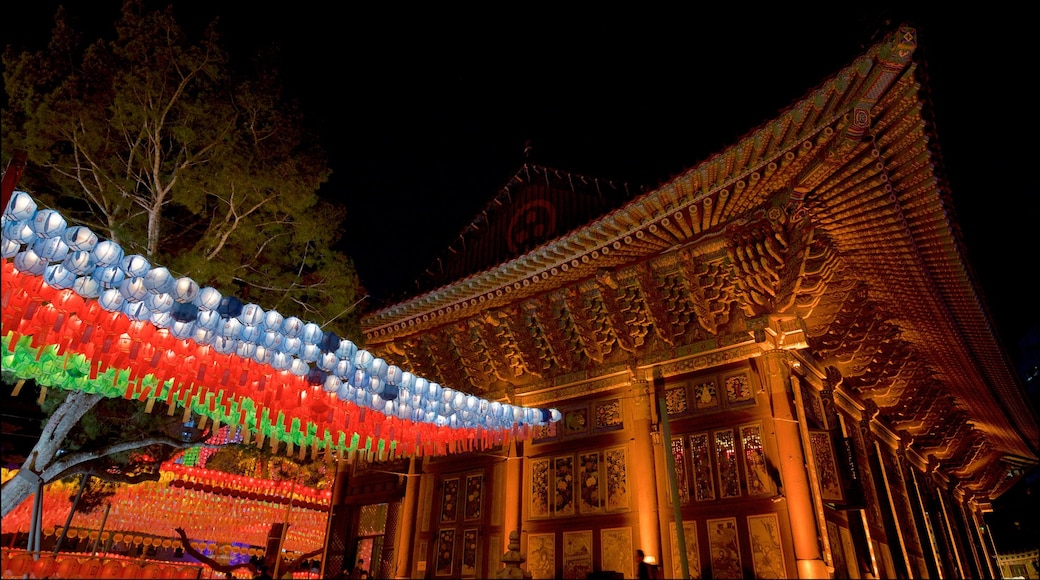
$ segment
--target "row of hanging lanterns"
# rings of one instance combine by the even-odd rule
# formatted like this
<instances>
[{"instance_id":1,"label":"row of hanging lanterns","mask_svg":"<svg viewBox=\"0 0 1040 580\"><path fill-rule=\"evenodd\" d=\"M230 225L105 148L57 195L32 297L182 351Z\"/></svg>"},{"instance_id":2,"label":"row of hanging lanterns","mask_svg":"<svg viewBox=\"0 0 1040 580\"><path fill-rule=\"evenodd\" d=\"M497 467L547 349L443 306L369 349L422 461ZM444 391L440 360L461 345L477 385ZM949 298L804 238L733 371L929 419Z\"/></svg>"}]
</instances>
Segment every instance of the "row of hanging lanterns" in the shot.
<instances>
[{"instance_id":1,"label":"row of hanging lanterns","mask_svg":"<svg viewBox=\"0 0 1040 580\"><path fill-rule=\"evenodd\" d=\"M116 242L101 239L85 226L70 226L56 210L40 209L29 194L16 190L2 216L0 248L4 262L4 324L5 354L27 347L37 359L48 344L67 367L70 354L88 362L87 374L94 380L104 370L115 369L114 384L127 374L131 383L122 395L172 399L219 420L254 424L258 430L271 422L270 436L281 437L280 428L287 426L296 445L310 444L316 436L324 446L332 442L350 448L371 443L371 438L395 445L403 440L410 449L421 444L434 427L434 441L449 443L467 437L480 437L485 445L500 442L502 436L525 438L533 427L560 420L559 410L515 406L485 399L431 381L395 366L316 324L242 301L150 263L143 255L127 255ZM338 438L329 433L329 419L347 429ZM10 340L12 332L32 338L27 345ZM140 387L145 376L161 383L149 390ZM433 453L454 448L451 444L425 450ZM460 432L444 436L444 429Z\"/></svg>"}]
</instances>

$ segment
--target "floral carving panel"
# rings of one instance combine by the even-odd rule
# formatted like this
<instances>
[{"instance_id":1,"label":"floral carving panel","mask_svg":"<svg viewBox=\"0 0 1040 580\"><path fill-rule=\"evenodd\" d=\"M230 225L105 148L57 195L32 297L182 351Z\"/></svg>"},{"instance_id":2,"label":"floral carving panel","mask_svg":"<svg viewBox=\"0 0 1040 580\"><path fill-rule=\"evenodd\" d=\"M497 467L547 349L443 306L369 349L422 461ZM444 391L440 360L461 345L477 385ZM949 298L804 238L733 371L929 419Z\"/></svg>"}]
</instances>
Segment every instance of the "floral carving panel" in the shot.
<instances>
[{"instance_id":1,"label":"floral carving panel","mask_svg":"<svg viewBox=\"0 0 1040 580\"><path fill-rule=\"evenodd\" d=\"M453 521L457 518L459 487L459 478L452 478L443 480L440 522L446 522Z\"/></svg>"},{"instance_id":2,"label":"floral carving panel","mask_svg":"<svg viewBox=\"0 0 1040 580\"><path fill-rule=\"evenodd\" d=\"M775 513L752 516L748 516L748 526L755 577L760 579L783 578L787 577L781 542L778 517Z\"/></svg>"},{"instance_id":3,"label":"floral carving panel","mask_svg":"<svg viewBox=\"0 0 1040 580\"><path fill-rule=\"evenodd\" d=\"M437 546L436 569L436 575L441 576L452 576L454 572L453 565L454 561L455 529L442 529L439 533Z\"/></svg>"},{"instance_id":4,"label":"floral carving panel","mask_svg":"<svg viewBox=\"0 0 1040 580\"><path fill-rule=\"evenodd\" d=\"M482 515L482 487L483 475L470 475L466 479L465 519L470 520L479 519Z\"/></svg>"},{"instance_id":5,"label":"floral carving panel","mask_svg":"<svg viewBox=\"0 0 1040 580\"><path fill-rule=\"evenodd\" d=\"M550 488L549 484L550 478L550 460L546 458L533 460L531 464L531 483L530 518L548 517L550 514Z\"/></svg>"},{"instance_id":6,"label":"floral carving panel","mask_svg":"<svg viewBox=\"0 0 1040 580\"><path fill-rule=\"evenodd\" d=\"M574 460L573 456L555 457L554 468L555 466L554 497L554 507L553 511L554 515L561 516L573 515L575 511L574 492Z\"/></svg>"},{"instance_id":7,"label":"floral carving panel","mask_svg":"<svg viewBox=\"0 0 1040 580\"><path fill-rule=\"evenodd\" d=\"M605 451L607 490L607 510L614 510L629 508L629 488L627 480L627 454L625 448L616 448Z\"/></svg>"},{"instance_id":8,"label":"floral carving panel","mask_svg":"<svg viewBox=\"0 0 1040 580\"><path fill-rule=\"evenodd\" d=\"M578 506L581 513L593 513L603 511L603 502L601 496L601 474L600 457L599 453L579 454L579 502Z\"/></svg>"}]
</instances>

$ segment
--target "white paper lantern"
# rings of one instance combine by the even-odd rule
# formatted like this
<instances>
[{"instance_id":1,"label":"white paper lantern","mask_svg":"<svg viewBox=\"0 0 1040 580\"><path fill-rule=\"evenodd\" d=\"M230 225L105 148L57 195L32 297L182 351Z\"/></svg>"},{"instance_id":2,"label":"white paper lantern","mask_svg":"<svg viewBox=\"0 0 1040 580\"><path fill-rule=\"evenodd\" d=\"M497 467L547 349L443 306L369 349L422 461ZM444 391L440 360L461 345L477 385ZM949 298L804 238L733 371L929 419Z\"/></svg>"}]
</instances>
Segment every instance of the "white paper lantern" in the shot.
<instances>
[{"instance_id":1,"label":"white paper lantern","mask_svg":"<svg viewBox=\"0 0 1040 580\"><path fill-rule=\"evenodd\" d=\"M188 277L181 277L176 280L171 294L177 302L184 303L193 303L200 290L199 285L192 279Z\"/></svg>"},{"instance_id":2,"label":"white paper lantern","mask_svg":"<svg viewBox=\"0 0 1040 580\"><path fill-rule=\"evenodd\" d=\"M166 267L153 267L145 276L145 283L151 293L158 294L168 294L172 289L175 281L173 276Z\"/></svg>"},{"instance_id":3,"label":"white paper lantern","mask_svg":"<svg viewBox=\"0 0 1040 580\"><path fill-rule=\"evenodd\" d=\"M51 262L62 262L69 253L69 246L59 237L51 237L49 238L38 238L33 244L33 249L37 254Z\"/></svg>"},{"instance_id":4,"label":"white paper lantern","mask_svg":"<svg viewBox=\"0 0 1040 580\"><path fill-rule=\"evenodd\" d=\"M79 276L76 280L73 286L73 290L82 297L91 299L99 297L103 289L100 283L88 276Z\"/></svg>"}]
</instances>

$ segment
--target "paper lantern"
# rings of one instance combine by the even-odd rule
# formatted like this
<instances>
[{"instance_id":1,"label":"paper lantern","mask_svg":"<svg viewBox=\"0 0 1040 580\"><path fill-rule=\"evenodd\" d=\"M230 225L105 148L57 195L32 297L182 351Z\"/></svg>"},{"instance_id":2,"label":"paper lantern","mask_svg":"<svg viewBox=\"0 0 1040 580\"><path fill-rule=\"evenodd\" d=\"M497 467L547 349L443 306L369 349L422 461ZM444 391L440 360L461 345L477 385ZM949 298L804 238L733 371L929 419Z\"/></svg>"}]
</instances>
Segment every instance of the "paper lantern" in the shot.
<instances>
[{"instance_id":1,"label":"paper lantern","mask_svg":"<svg viewBox=\"0 0 1040 580\"><path fill-rule=\"evenodd\" d=\"M55 571L56 577L65 579L72 578L76 578L79 572L80 567L80 563L78 559L73 557L63 557L57 564Z\"/></svg>"},{"instance_id":2,"label":"paper lantern","mask_svg":"<svg viewBox=\"0 0 1040 580\"><path fill-rule=\"evenodd\" d=\"M50 264L46 269L44 273L44 279L51 287L65 289L73 287L77 276L60 263Z\"/></svg>"},{"instance_id":3,"label":"paper lantern","mask_svg":"<svg viewBox=\"0 0 1040 580\"><path fill-rule=\"evenodd\" d=\"M182 277L175 280L173 288L170 293L178 303L188 303L193 309L197 310L197 306L193 303L200 291L199 285L192 279L188 277Z\"/></svg>"},{"instance_id":4,"label":"paper lantern","mask_svg":"<svg viewBox=\"0 0 1040 580\"><path fill-rule=\"evenodd\" d=\"M8 565L11 572L15 577L21 576L28 573L31 569L34 563L32 556L27 553L19 553L12 556Z\"/></svg>"},{"instance_id":5,"label":"paper lantern","mask_svg":"<svg viewBox=\"0 0 1040 580\"><path fill-rule=\"evenodd\" d=\"M14 191L3 214L5 218L18 221L31 219L36 211L38 206L31 196L27 193L23 191Z\"/></svg>"},{"instance_id":6,"label":"paper lantern","mask_svg":"<svg viewBox=\"0 0 1040 580\"><path fill-rule=\"evenodd\" d=\"M124 563L118 560L107 560L101 566L99 577L108 579L123 578L123 573Z\"/></svg>"},{"instance_id":7,"label":"paper lantern","mask_svg":"<svg viewBox=\"0 0 1040 580\"><path fill-rule=\"evenodd\" d=\"M110 240L105 240L97 243L91 252L92 258L99 267L118 266L122 259L124 254L122 248L116 243Z\"/></svg>"},{"instance_id":8,"label":"paper lantern","mask_svg":"<svg viewBox=\"0 0 1040 580\"><path fill-rule=\"evenodd\" d=\"M219 307L222 297L221 293L215 288L207 286L199 290L199 292L194 301L197 307L202 311L215 311Z\"/></svg>"},{"instance_id":9,"label":"paper lantern","mask_svg":"<svg viewBox=\"0 0 1040 580\"><path fill-rule=\"evenodd\" d=\"M123 279L119 286L119 290L126 299L130 301L137 302L143 301L150 295L143 276L128 276Z\"/></svg>"},{"instance_id":10,"label":"paper lantern","mask_svg":"<svg viewBox=\"0 0 1040 580\"><path fill-rule=\"evenodd\" d=\"M66 229L61 236L63 241L69 246L70 250L79 251L91 252L98 243L98 238L90 229L84 226L74 226Z\"/></svg>"},{"instance_id":11,"label":"paper lantern","mask_svg":"<svg viewBox=\"0 0 1040 580\"><path fill-rule=\"evenodd\" d=\"M23 221L10 221L3 225L3 237L28 245L34 243L37 237L35 231L30 223Z\"/></svg>"},{"instance_id":12,"label":"paper lantern","mask_svg":"<svg viewBox=\"0 0 1040 580\"><path fill-rule=\"evenodd\" d=\"M21 248L21 244L19 242L3 237L0 241L0 256L5 259L13 258Z\"/></svg>"},{"instance_id":13,"label":"paper lantern","mask_svg":"<svg viewBox=\"0 0 1040 580\"><path fill-rule=\"evenodd\" d=\"M27 249L15 254L14 263L19 272L36 276L41 276L45 271L49 263L47 259L40 256L31 249Z\"/></svg>"},{"instance_id":14,"label":"paper lantern","mask_svg":"<svg viewBox=\"0 0 1040 580\"><path fill-rule=\"evenodd\" d=\"M39 238L33 244L33 250L40 256L50 262L62 262L69 253L69 246L59 237L52 237L50 238Z\"/></svg>"},{"instance_id":15,"label":"paper lantern","mask_svg":"<svg viewBox=\"0 0 1040 580\"><path fill-rule=\"evenodd\" d=\"M151 269L151 265L148 259L141 255L137 254L125 255L122 260L120 266L128 277L144 278Z\"/></svg>"},{"instance_id":16,"label":"paper lantern","mask_svg":"<svg viewBox=\"0 0 1040 580\"><path fill-rule=\"evenodd\" d=\"M79 276L73 284L73 290L83 298L92 299L99 297L103 289L102 285L92 278L85 276Z\"/></svg>"},{"instance_id":17,"label":"paper lantern","mask_svg":"<svg viewBox=\"0 0 1040 580\"><path fill-rule=\"evenodd\" d=\"M172 290L175 281L173 276L166 267L152 267L145 276L145 284L149 291L154 294L167 294Z\"/></svg>"},{"instance_id":18,"label":"paper lantern","mask_svg":"<svg viewBox=\"0 0 1040 580\"><path fill-rule=\"evenodd\" d=\"M92 273L96 266L90 255L89 251L83 250L77 250L69 253L63 261L63 265L77 276L85 276Z\"/></svg>"}]
</instances>

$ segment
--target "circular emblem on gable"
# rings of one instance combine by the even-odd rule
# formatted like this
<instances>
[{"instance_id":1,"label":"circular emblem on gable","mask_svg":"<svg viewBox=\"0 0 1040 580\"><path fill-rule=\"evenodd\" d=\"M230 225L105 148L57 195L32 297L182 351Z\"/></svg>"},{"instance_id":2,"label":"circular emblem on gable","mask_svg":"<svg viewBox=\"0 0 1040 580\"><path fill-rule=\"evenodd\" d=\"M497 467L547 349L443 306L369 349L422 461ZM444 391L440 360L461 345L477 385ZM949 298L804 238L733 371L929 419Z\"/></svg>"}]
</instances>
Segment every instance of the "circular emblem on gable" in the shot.
<instances>
[{"instance_id":1,"label":"circular emblem on gable","mask_svg":"<svg viewBox=\"0 0 1040 580\"><path fill-rule=\"evenodd\" d=\"M507 231L507 244L510 251L514 253L521 253L527 251L548 239L554 234L556 226L556 215L555 208L551 202L543 199L529 201L520 207L512 216Z\"/></svg>"}]
</instances>

